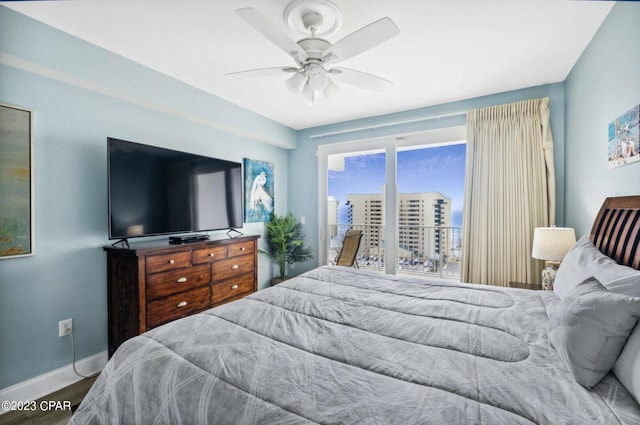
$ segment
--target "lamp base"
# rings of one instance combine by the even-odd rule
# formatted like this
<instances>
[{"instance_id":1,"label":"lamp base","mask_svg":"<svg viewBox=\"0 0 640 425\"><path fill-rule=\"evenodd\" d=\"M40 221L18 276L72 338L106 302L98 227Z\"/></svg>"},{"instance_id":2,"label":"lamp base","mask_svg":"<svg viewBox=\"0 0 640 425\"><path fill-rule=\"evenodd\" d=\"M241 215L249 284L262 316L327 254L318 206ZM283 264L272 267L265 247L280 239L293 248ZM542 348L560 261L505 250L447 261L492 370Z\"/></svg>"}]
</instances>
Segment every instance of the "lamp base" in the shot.
<instances>
[{"instance_id":1,"label":"lamp base","mask_svg":"<svg viewBox=\"0 0 640 425\"><path fill-rule=\"evenodd\" d=\"M555 277L556 277L557 270L561 262L549 261L545 261L546 268L542 271L542 290L553 290Z\"/></svg>"}]
</instances>

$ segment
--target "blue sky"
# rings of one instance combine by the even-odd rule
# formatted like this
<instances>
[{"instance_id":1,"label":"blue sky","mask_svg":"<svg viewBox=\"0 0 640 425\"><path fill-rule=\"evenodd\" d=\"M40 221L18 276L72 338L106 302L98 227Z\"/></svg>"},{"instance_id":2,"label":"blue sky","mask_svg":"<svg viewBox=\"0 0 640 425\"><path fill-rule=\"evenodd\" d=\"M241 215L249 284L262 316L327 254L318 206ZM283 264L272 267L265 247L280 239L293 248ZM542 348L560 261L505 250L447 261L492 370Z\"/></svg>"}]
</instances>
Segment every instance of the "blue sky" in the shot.
<instances>
[{"instance_id":1,"label":"blue sky","mask_svg":"<svg viewBox=\"0 0 640 425\"><path fill-rule=\"evenodd\" d=\"M437 191L451 198L452 202L452 211L462 210L464 191L465 144L450 145L398 152L398 185L401 193L415 193ZM384 171L385 163L385 153L349 157L345 158L345 170L341 172L330 170L328 186L330 196L334 196L342 205L348 194L368 194L381 193L381 189L385 181Z\"/></svg>"}]
</instances>

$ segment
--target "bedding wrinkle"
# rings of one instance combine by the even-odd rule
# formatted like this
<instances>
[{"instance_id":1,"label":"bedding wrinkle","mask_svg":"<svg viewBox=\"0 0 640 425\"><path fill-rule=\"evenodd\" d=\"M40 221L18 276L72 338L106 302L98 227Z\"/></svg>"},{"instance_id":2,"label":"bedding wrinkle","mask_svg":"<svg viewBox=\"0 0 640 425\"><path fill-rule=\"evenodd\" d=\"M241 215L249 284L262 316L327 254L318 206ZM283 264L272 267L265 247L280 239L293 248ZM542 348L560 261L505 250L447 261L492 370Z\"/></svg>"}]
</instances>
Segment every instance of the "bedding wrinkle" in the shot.
<instances>
[{"instance_id":1,"label":"bedding wrinkle","mask_svg":"<svg viewBox=\"0 0 640 425\"><path fill-rule=\"evenodd\" d=\"M601 381L602 382L591 391L601 398L610 411L612 415L615 415L621 423L628 424L640 424L640 417L629 414L627 410L621 409L619 405L623 402L630 403L634 403L635 401L634 397L622 386L620 384L614 374L609 374Z\"/></svg>"},{"instance_id":2,"label":"bedding wrinkle","mask_svg":"<svg viewBox=\"0 0 640 425\"><path fill-rule=\"evenodd\" d=\"M283 292L291 289L300 292L299 288L287 288L278 286L277 291L282 293L275 302L269 301L272 305L321 319L371 332L376 332L389 337L451 350L459 351L503 361L519 361L529 357L528 348L526 343L514 335L510 329L486 326L490 321L484 320L477 309L470 308L460 309L458 305L452 306L445 302L437 305L421 303L414 299L399 298L391 305L389 293L384 295L387 300L386 306L367 300L356 305L350 304L340 305L342 299L329 295L319 294L315 288L313 293L305 292L305 294L319 298L310 304L303 304L298 297L288 300L294 296ZM469 333L486 335L492 343L476 346L474 341L469 337ZM453 331L449 333L441 333L442 320L452 322ZM371 318L358 324L360 316ZM419 331L415 333L409 330L417 324ZM300 310L302 305L308 307L307 311ZM347 315L342 311L349 311L353 317ZM327 316L329 310L336 315ZM288 299L286 305L279 301ZM388 329L397 330L395 335ZM362 313L353 315L354 310ZM262 299L256 295L253 300ZM466 314L469 321L464 320Z\"/></svg>"},{"instance_id":3,"label":"bedding wrinkle","mask_svg":"<svg viewBox=\"0 0 640 425\"><path fill-rule=\"evenodd\" d=\"M170 424L178 423L170 417L158 414L159 405L149 405L149 399L160 403L173 403L173 399L176 395L175 386L170 393L165 393L157 381L163 379L160 371L175 369L182 375L181 380L188 380L193 377L199 381L206 380L217 397L206 400L189 390L207 386L203 382L179 387L188 394L180 394L188 400L199 400L207 405L205 412L197 412L189 406L173 404L184 416L182 423L189 424L240 424L247 423L280 425L307 424L323 423L313 421L297 413L279 406L275 400L270 400L251 393L241 386L228 381L206 369L197 361L189 361L185 356L181 356L160 338L153 338L154 333L150 332L124 343L122 352L129 350L135 353L144 351L152 354L151 358L157 360L149 362L145 356L138 356L142 360L133 368L127 367L124 373L116 369L112 371L116 379L129 381L136 375L146 377L124 387L142 393L152 393L155 397L142 398L143 403L138 403L134 406L136 418L134 422L129 421L131 402L120 408L120 415L114 418L111 405L99 405L100 412L109 420L99 420L95 415L77 424L113 424L146 423ZM225 399L235 400L239 398L245 401L241 408L228 402L229 409L214 411L215 415L211 418L211 407L225 406ZM103 388L104 371L93 386L97 388ZM191 415L197 415L200 419L204 413L205 421L196 421ZM182 329L181 335L189 335L188 329ZM195 315L186 319L203 320ZM264 406L258 410L260 404L269 404L265 411ZM151 421L147 420L150 416L155 418ZM119 349L114 358L121 353ZM244 396L238 398L238 392ZM193 322L193 320L186 320L183 322ZM125 400L132 401L126 396Z\"/></svg>"},{"instance_id":4,"label":"bedding wrinkle","mask_svg":"<svg viewBox=\"0 0 640 425\"><path fill-rule=\"evenodd\" d=\"M355 305L363 305L400 313L425 317L430 317L458 322L467 323L471 320L475 324L507 333L517 338L518 336L509 326L499 327L490 321L483 321L483 317L478 314L484 306L475 304L470 305L447 299L410 297L393 293L364 290L358 293L356 298L339 296L332 292L326 292L319 290L320 286L302 288L298 286L288 286L280 285L269 290L292 290L320 296L324 296L334 300L350 301L356 299L360 300ZM476 319L464 319L465 314ZM424 304L413 302L422 300ZM375 296L369 297L370 292Z\"/></svg>"},{"instance_id":5,"label":"bedding wrinkle","mask_svg":"<svg viewBox=\"0 0 640 425\"><path fill-rule=\"evenodd\" d=\"M370 354L372 358L376 358L376 357L375 353L371 354ZM417 382L423 385L429 385L423 382ZM376 362L373 366L372 364L372 368L374 368L378 365L377 364ZM466 379L464 378L461 379L466 383ZM366 344L367 347L370 344ZM451 367L455 367L453 364ZM406 377L409 378L411 377Z\"/></svg>"},{"instance_id":6,"label":"bedding wrinkle","mask_svg":"<svg viewBox=\"0 0 640 425\"><path fill-rule=\"evenodd\" d=\"M368 352L363 356L359 350L352 351L358 354L358 360L361 361L366 358L367 365L353 363L297 346L294 341L280 340L271 335L265 335L242 324L236 323L221 316L213 316L222 320L229 320L229 324L237 326L242 329L256 334L271 342L284 344L298 351L304 355L310 355L331 363L337 363L340 370L341 379L354 373L351 369L355 368L361 372L376 374L383 378L388 378L393 382L398 381L415 385L409 392L414 398L416 393L423 391L441 393L460 398L459 403L474 402L483 404L487 401L477 400L466 393L469 386L468 376L464 374L457 377L461 384L454 390L445 386L439 387L434 384L428 384L415 379L414 374L422 374L422 368L406 370L398 374L398 368L402 369L407 367L383 357L377 357ZM351 400L356 396L363 393L368 381L359 376L355 382L351 384L354 390L348 393L348 399L353 402L352 407L363 403L362 400ZM403 392L393 393L373 391L369 388L365 393L369 398L374 394L386 395L378 403L388 404L390 395L407 397L407 390L403 388ZM512 415L504 424L534 423L530 419L511 411L497 407ZM331 388L335 388L335 382L330 383L328 378L335 375L335 371L322 373L323 378L322 382L327 384ZM430 363L428 358L420 358L410 357L412 365L416 363L416 361ZM447 368L449 373L455 373L457 367L453 362ZM317 339L313 342L316 347L324 347L323 340ZM489 403L481 408L496 409L494 405ZM353 339L348 337L343 339L343 343L350 343ZM393 421L383 423L417 423L412 421L406 422L397 422ZM371 348L371 344L362 344L361 347ZM474 362L475 358L471 358L467 361ZM213 310L203 314L213 314ZM369 407L369 401L363 405ZM436 425L442 422L431 422ZM388 382L383 388L389 387ZM326 412L326 407L321 410Z\"/></svg>"},{"instance_id":7,"label":"bedding wrinkle","mask_svg":"<svg viewBox=\"0 0 640 425\"><path fill-rule=\"evenodd\" d=\"M389 287L389 283L396 283L395 279L384 278L389 281L382 284L361 284L362 280L352 281L344 278L340 279L323 280L307 276L303 276L299 282L305 279L314 280L323 284L329 283L351 287L357 289L368 289L384 294L403 295L409 297L416 297L424 299L433 300L441 299L465 304L474 305L490 308L501 308L513 306L514 302L513 298L496 288L492 288L485 285L461 284L453 282L445 282L431 281L427 284L423 281L402 285L397 285L392 292ZM446 298L438 298L443 296L442 291L438 290L443 287L453 290L458 289L461 290L446 294ZM478 300L472 299L473 296L478 297Z\"/></svg>"}]
</instances>

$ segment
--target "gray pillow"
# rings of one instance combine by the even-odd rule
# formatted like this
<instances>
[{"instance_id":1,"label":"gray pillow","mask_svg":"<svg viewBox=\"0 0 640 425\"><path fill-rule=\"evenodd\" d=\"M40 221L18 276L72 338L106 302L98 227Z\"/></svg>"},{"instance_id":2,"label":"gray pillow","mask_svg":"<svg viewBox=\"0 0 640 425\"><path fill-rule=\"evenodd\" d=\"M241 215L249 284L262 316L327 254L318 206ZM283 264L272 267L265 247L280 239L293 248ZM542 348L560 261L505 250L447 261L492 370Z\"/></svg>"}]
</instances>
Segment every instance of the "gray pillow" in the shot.
<instances>
[{"instance_id":1,"label":"gray pillow","mask_svg":"<svg viewBox=\"0 0 640 425\"><path fill-rule=\"evenodd\" d=\"M595 278L591 277L573 288L561 301L560 306L552 315L549 328L549 340L578 383L589 389L596 385L611 369L640 316L640 298L623 295L610 292Z\"/></svg>"},{"instance_id":2,"label":"gray pillow","mask_svg":"<svg viewBox=\"0 0 640 425\"><path fill-rule=\"evenodd\" d=\"M554 283L554 293L561 298L565 297L567 293L579 283L592 276L596 278L610 291L640 298L640 271L626 266L620 265L597 249L587 236L582 236L566 254L557 272Z\"/></svg>"}]
</instances>

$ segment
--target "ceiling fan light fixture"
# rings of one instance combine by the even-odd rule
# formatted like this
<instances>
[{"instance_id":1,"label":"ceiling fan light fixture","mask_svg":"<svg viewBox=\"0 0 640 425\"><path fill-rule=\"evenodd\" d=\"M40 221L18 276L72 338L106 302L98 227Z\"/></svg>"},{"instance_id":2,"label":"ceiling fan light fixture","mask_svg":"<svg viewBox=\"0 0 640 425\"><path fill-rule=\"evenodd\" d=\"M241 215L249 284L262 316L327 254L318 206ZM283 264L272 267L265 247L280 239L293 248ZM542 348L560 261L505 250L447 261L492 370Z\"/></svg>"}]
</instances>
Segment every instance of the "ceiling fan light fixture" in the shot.
<instances>
[{"instance_id":1,"label":"ceiling fan light fixture","mask_svg":"<svg viewBox=\"0 0 640 425\"><path fill-rule=\"evenodd\" d=\"M323 94L326 99L328 99L334 95L339 91L339 87L329 78L327 78L328 82L327 87L323 90Z\"/></svg>"},{"instance_id":2,"label":"ceiling fan light fixture","mask_svg":"<svg viewBox=\"0 0 640 425\"><path fill-rule=\"evenodd\" d=\"M324 70L321 66L313 66L309 68L307 73L308 77L308 83L313 91L323 91L328 85L330 81Z\"/></svg>"},{"instance_id":3,"label":"ceiling fan light fixture","mask_svg":"<svg viewBox=\"0 0 640 425\"><path fill-rule=\"evenodd\" d=\"M304 74L300 72L296 72L293 76L285 81L285 85L290 92L295 95L300 95L302 92L305 85L307 79Z\"/></svg>"},{"instance_id":4,"label":"ceiling fan light fixture","mask_svg":"<svg viewBox=\"0 0 640 425\"><path fill-rule=\"evenodd\" d=\"M315 74L309 77L309 84L314 91L323 91L328 85L328 77L325 76L327 75L319 74Z\"/></svg>"}]
</instances>

